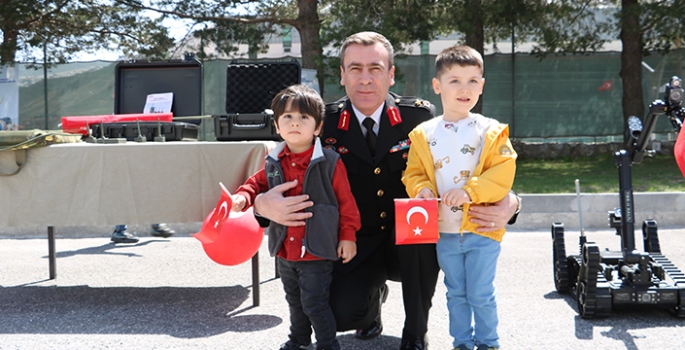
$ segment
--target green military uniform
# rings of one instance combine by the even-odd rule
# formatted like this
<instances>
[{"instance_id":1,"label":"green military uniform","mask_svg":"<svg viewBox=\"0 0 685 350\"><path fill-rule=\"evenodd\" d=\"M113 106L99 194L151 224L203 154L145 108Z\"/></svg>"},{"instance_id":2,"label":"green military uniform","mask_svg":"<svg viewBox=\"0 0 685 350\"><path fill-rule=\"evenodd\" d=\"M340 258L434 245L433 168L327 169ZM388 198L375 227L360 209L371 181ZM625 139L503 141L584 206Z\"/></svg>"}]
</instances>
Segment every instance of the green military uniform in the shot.
<instances>
[{"instance_id":1,"label":"green military uniform","mask_svg":"<svg viewBox=\"0 0 685 350\"><path fill-rule=\"evenodd\" d=\"M405 187L401 180L409 150L408 133L420 123L434 117L435 109L429 102L413 97L402 97L389 92L382 111L376 145L376 154L372 155L365 141L365 137L359 122L347 97L327 105L322 136L324 146L337 151L346 167L351 188L361 214L362 228L357 234L357 256L347 264L337 262L331 287L331 302L339 331L365 328L379 315L379 290L388 279L402 282L406 317L403 336L423 337L427 329L427 318L439 271L434 244L398 246L394 245L394 198L407 198Z\"/></svg>"}]
</instances>

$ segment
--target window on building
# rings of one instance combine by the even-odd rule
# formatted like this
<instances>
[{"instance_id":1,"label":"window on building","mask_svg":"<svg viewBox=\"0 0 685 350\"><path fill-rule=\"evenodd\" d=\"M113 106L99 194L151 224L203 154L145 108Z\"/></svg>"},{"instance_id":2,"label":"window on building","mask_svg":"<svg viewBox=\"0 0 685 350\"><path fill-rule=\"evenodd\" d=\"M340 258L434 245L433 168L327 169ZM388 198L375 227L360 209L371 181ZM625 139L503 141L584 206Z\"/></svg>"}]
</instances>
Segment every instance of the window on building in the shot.
<instances>
[{"instance_id":1,"label":"window on building","mask_svg":"<svg viewBox=\"0 0 685 350\"><path fill-rule=\"evenodd\" d=\"M292 26L288 26L283 28L282 35L283 52L291 52L292 44Z\"/></svg>"}]
</instances>

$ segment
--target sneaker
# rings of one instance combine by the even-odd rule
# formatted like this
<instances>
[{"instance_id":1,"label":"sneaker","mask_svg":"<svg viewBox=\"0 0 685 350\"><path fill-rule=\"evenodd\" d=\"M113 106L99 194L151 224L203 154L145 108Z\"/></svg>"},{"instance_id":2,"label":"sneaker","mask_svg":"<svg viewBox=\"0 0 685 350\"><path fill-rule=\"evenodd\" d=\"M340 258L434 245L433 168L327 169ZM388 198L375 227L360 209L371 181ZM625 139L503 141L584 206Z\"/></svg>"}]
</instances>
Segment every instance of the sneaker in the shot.
<instances>
[{"instance_id":1,"label":"sneaker","mask_svg":"<svg viewBox=\"0 0 685 350\"><path fill-rule=\"evenodd\" d=\"M169 228L167 224L163 223L158 223L160 224L155 224L151 225L152 230L151 235L157 237L161 237L166 238L171 236L176 233L173 229Z\"/></svg>"},{"instance_id":2,"label":"sneaker","mask_svg":"<svg viewBox=\"0 0 685 350\"><path fill-rule=\"evenodd\" d=\"M279 350L298 350L302 349L307 350L314 350L314 348L313 344L303 345L298 344L292 340L288 340L285 344L281 345L281 346Z\"/></svg>"},{"instance_id":3,"label":"sneaker","mask_svg":"<svg viewBox=\"0 0 685 350\"><path fill-rule=\"evenodd\" d=\"M499 348L497 347L492 347L485 345L480 345L474 350L499 350Z\"/></svg>"},{"instance_id":4,"label":"sneaker","mask_svg":"<svg viewBox=\"0 0 685 350\"><path fill-rule=\"evenodd\" d=\"M131 234L127 231L117 231L115 230L112 235L111 237L111 241L115 243L136 243L140 240L138 238Z\"/></svg>"},{"instance_id":5,"label":"sneaker","mask_svg":"<svg viewBox=\"0 0 685 350\"><path fill-rule=\"evenodd\" d=\"M460 345L454 348L453 350L472 350L466 346L467 345L461 344Z\"/></svg>"}]
</instances>

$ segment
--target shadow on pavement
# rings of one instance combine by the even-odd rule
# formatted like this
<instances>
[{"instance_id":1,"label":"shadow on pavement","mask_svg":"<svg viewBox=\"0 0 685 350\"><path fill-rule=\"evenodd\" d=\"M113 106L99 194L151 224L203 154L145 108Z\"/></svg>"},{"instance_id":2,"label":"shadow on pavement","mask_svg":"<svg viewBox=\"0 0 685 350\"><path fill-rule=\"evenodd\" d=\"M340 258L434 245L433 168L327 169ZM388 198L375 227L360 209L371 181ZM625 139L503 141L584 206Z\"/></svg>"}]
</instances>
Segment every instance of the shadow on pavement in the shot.
<instances>
[{"instance_id":1,"label":"shadow on pavement","mask_svg":"<svg viewBox=\"0 0 685 350\"><path fill-rule=\"evenodd\" d=\"M133 244L115 244L107 239L106 243L99 246L95 246L81 249L65 251L59 251L55 253L57 258L61 258L70 257L78 255L94 255L111 254L132 257L136 256L140 257L141 255L129 252L117 252L117 249L137 247L143 246L160 241L161 240L149 240L143 241ZM48 258L47 255L42 258Z\"/></svg>"},{"instance_id":2,"label":"shadow on pavement","mask_svg":"<svg viewBox=\"0 0 685 350\"><path fill-rule=\"evenodd\" d=\"M401 339L394 336L382 335L376 338L368 340L357 340L354 336L354 334L340 334L336 337L342 348L348 350L362 350L366 349L383 350L395 350L400 347Z\"/></svg>"},{"instance_id":3,"label":"shadow on pavement","mask_svg":"<svg viewBox=\"0 0 685 350\"><path fill-rule=\"evenodd\" d=\"M651 328L674 327L674 320L679 320L666 310L646 306L648 307L635 307L620 309L612 309L611 314L607 317L601 317L590 319L583 319L579 314L574 317L575 330L576 339L593 340L593 327L609 327L609 330L600 332L602 336L618 340L623 342L627 350L633 350L638 349L631 331ZM567 293L562 294L555 291L544 295L544 299L563 299L569 306L577 312L577 303L573 294Z\"/></svg>"},{"instance_id":4,"label":"shadow on pavement","mask_svg":"<svg viewBox=\"0 0 685 350\"><path fill-rule=\"evenodd\" d=\"M180 338L200 338L228 332L253 332L274 328L283 322L282 318L272 315L239 315L242 311L236 310L249 296L250 290L241 286L200 288L170 287L146 288L120 287L96 288L85 286L55 287L20 286L16 287L0 287L0 333L12 334L165 334Z\"/></svg>"}]
</instances>

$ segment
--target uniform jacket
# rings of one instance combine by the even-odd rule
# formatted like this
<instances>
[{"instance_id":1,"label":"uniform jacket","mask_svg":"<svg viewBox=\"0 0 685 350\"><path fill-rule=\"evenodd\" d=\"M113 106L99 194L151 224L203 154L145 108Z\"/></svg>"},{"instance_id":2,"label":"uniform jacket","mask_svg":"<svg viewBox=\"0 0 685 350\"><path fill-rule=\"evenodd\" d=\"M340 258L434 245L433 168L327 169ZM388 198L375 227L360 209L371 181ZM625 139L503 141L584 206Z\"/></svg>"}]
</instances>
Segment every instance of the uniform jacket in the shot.
<instances>
[{"instance_id":1,"label":"uniform jacket","mask_svg":"<svg viewBox=\"0 0 685 350\"><path fill-rule=\"evenodd\" d=\"M407 198L406 188L401 180L406 164L409 148L409 132L420 123L434 117L434 106L428 102L414 97L402 97L390 92L386 98L381 116L374 160L369 150L357 118L347 97L327 105L322 138L325 147L336 151L340 156L347 170L350 185L360 211L362 228L357 234L357 256L347 264L336 264L336 269L343 273L351 270L392 234L394 229L394 198Z\"/></svg>"},{"instance_id":2,"label":"uniform jacket","mask_svg":"<svg viewBox=\"0 0 685 350\"><path fill-rule=\"evenodd\" d=\"M508 126L494 120L486 134L479 162L472 176L462 188L469 194L472 203L480 204L497 202L508 194L513 184L516 167L515 161L517 156L510 142ZM409 135L412 142L406 171L402 180L405 184L410 197L414 198L424 188L430 189L434 194L438 194L436 182L434 161L422 126L418 126ZM461 230L485 236L500 242L505 232L505 228L492 232L476 232L477 225L468 221L471 217L468 213L469 204L465 204L463 208L465 214L462 219Z\"/></svg>"}]
</instances>

